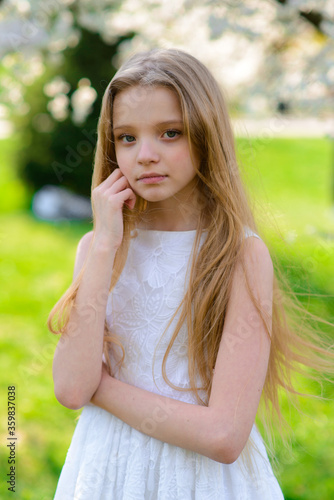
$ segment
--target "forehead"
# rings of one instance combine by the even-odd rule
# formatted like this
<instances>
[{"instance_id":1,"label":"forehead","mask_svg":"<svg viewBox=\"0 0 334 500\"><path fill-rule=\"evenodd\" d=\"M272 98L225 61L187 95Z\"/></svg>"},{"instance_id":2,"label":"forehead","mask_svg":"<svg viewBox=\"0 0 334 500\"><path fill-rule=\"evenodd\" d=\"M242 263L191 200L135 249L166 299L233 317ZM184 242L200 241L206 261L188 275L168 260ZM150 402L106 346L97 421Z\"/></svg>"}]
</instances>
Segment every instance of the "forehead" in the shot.
<instances>
[{"instance_id":1,"label":"forehead","mask_svg":"<svg viewBox=\"0 0 334 500\"><path fill-rule=\"evenodd\" d=\"M113 117L114 125L119 121L129 120L133 119L158 120L161 118L166 118L167 115L172 116L175 118L182 119L182 112L178 97L174 91L168 88L160 86L151 87L138 85L121 91L115 97L113 107Z\"/></svg>"}]
</instances>

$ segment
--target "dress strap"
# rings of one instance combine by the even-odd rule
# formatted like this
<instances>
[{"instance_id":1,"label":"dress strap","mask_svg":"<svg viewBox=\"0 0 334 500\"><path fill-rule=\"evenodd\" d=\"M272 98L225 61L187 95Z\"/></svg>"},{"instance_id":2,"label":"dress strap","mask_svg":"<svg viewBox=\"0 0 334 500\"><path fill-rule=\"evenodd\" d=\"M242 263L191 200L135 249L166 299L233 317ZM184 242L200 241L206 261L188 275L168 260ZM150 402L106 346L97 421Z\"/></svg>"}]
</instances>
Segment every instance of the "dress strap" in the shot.
<instances>
[{"instance_id":1,"label":"dress strap","mask_svg":"<svg viewBox=\"0 0 334 500\"><path fill-rule=\"evenodd\" d=\"M245 227L245 236L246 238L250 236L254 236L258 238L259 239L261 239L260 236L249 228L247 227Z\"/></svg>"}]
</instances>

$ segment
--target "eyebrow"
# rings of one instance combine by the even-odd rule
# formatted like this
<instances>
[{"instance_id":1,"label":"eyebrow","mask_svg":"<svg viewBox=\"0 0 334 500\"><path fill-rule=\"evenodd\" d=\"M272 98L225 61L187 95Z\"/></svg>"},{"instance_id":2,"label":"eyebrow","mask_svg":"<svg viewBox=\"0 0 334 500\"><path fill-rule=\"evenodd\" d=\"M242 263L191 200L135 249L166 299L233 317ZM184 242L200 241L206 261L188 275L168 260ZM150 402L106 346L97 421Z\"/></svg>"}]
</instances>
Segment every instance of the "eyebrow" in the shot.
<instances>
[{"instance_id":1,"label":"eyebrow","mask_svg":"<svg viewBox=\"0 0 334 500\"><path fill-rule=\"evenodd\" d=\"M155 124L155 127L166 126L164 125L173 124L177 124L175 123L182 124L183 126L183 121L178 119L171 119ZM113 131L118 130L116 129L131 128L136 128L136 126L129 124L121 124L116 127L113 127Z\"/></svg>"}]
</instances>

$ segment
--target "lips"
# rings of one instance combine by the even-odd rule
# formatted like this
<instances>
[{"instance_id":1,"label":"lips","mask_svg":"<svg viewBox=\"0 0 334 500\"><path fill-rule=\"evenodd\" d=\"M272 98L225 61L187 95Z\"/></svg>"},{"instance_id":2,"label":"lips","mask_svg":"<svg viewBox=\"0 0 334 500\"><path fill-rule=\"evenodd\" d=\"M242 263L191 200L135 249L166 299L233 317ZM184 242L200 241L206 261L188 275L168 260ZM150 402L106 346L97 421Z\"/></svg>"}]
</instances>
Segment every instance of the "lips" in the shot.
<instances>
[{"instance_id":1,"label":"lips","mask_svg":"<svg viewBox=\"0 0 334 500\"><path fill-rule=\"evenodd\" d=\"M146 173L140 176L139 179L140 180L146 178L153 178L151 177L155 178L166 177L165 175L153 172L149 173Z\"/></svg>"},{"instance_id":2,"label":"lips","mask_svg":"<svg viewBox=\"0 0 334 500\"><path fill-rule=\"evenodd\" d=\"M167 177L167 176L159 174L146 174L141 177L138 180L139 183L144 184L150 185L162 183Z\"/></svg>"}]
</instances>

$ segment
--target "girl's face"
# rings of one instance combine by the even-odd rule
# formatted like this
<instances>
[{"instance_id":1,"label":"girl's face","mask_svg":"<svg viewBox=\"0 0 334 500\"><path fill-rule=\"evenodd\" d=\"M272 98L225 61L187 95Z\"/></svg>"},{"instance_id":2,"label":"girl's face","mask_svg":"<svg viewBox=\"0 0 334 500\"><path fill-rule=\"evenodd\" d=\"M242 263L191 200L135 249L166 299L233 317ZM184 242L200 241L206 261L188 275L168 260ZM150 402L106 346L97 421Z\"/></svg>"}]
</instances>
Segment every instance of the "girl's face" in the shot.
<instances>
[{"instance_id":1,"label":"girl's face","mask_svg":"<svg viewBox=\"0 0 334 500\"><path fill-rule=\"evenodd\" d=\"M148 87L135 86L122 91L115 96L113 110L113 129L117 162L121 171L128 181L133 191L157 208L170 208L177 203L189 204L197 182L197 175L190 154L188 140L184 132L184 128L181 109L177 95L172 90L162 87ZM196 158L196 167L198 162Z\"/></svg>"}]
</instances>

